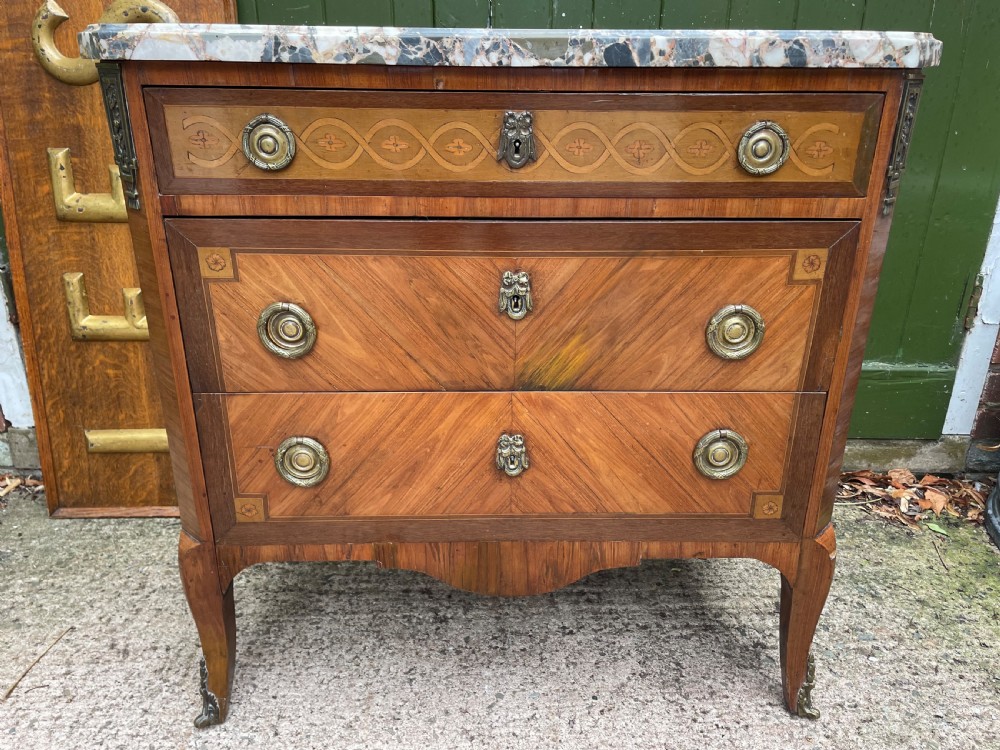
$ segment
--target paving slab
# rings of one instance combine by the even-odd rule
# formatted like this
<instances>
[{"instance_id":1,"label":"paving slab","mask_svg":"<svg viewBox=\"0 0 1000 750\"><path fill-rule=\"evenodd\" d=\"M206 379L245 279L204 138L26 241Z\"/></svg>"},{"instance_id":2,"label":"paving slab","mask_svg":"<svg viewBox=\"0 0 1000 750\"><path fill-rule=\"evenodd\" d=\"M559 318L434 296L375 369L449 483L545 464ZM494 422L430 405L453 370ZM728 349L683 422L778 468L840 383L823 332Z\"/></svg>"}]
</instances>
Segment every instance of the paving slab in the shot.
<instances>
[{"instance_id":1,"label":"paving slab","mask_svg":"<svg viewBox=\"0 0 1000 750\"><path fill-rule=\"evenodd\" d=\"M0 517L0 696L37 660L0 708L0 750L153 749L497 748L518 750L606 748L924 750L1000 749L1000 556L980 528L953 528L949 539L889 527L854 507L838 507L838 570L816 638L818 722L789 717L781 706L778 660L778 573L754 560L651 561L638 568L604 571L550 595L518 599L487 598L456 590L421 574L352 563L273 564L251 568L236 579L238 658L230 716L223 726L198 731L191 723L199 708L197 635L183 598L176 565L177 520L50 520L42 498L16 490Z\"/></svg>"}]
</instances>

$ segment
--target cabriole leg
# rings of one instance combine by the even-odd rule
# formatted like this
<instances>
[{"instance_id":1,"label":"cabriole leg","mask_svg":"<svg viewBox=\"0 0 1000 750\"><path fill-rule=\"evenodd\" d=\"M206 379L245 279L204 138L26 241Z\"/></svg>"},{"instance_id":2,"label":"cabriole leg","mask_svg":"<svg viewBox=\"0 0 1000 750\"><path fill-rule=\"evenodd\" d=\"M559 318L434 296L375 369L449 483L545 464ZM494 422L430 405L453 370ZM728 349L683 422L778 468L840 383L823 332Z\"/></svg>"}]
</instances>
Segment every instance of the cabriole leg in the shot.
<instances>
[{"instance_id":1,"label":"cabriole leg","mask_svg":"<svg viewBox=\"0 0 1000 750\"><path fill-rule=\"evenodd\" d=\"M179 547L180 572L189 606L197 627L204 657L200 670L203 710L195 720L196 727L202 728L223 722L227 712L235 665L236 624L232 584L225 591L221 590L213 545L197 541L181 531Z\"/></svg>"},{"instance_id":2,"label":"cabriole leg","mask_svg":"<svg viewBox=\"0 0 1000 750\"><path fill-rule=\"evenodd\" d=\"M829 525L815 539L803 540L797 574L793 582L782 576L780 624L780 653L784 699L789 711L803 717L813 719L819 718L819 711L811 706L811 692L815 683L814 665L810 649L821 612L825 604L834 573L836 546L833 526Z\"/></svg>"}]
</instances>

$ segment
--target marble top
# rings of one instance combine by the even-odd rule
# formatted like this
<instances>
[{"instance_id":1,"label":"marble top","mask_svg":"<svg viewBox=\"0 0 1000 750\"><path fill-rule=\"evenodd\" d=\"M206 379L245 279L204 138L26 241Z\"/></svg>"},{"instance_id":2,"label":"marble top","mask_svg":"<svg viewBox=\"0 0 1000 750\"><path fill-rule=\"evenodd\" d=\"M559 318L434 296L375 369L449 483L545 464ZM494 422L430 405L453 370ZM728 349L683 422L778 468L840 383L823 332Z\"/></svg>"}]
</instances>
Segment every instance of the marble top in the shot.
<instances>
[{"instance_id":1,"label":"marble top","mask_svg":"<svg viewBox=\"0 0 1000 750\"><path fill-rule=\"evenodd\" d=\"M458 29L333 26L283 26L208 24L103 24L90 26L79 35L82 56L95 59L118 60L196 61L463 66L570 67L918 68L939 65L942 45L931 34L910 32L731 30L580 30Z\"/></svg>"}]
</instances>

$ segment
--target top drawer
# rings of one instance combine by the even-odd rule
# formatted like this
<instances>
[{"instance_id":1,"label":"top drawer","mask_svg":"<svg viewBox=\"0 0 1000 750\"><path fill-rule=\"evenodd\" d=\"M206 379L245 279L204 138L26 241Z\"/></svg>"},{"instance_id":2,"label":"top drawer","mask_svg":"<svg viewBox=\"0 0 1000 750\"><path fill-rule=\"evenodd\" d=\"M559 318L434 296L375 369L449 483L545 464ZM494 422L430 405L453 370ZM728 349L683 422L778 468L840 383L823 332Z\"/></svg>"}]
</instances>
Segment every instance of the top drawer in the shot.
<instances>
[{"instance_id":1,"label":"top drawer","mask_svg":"<svg viewBox=\"0 0 1000 750\"><path fill-rule=\"evenodd\" d=\"M882 94L663 94L556 94L417 92L361 92L231 88L153 88L145 90L161 194L294 194L525 197L757 197L860 196L865 194L883 100ZM516 121L506 141L502 134L506 112L531 114ZM497 160L504 142L510 159ZM747 168L762 169L767 174L752 174Z\"/></svg>"}]
</instances>

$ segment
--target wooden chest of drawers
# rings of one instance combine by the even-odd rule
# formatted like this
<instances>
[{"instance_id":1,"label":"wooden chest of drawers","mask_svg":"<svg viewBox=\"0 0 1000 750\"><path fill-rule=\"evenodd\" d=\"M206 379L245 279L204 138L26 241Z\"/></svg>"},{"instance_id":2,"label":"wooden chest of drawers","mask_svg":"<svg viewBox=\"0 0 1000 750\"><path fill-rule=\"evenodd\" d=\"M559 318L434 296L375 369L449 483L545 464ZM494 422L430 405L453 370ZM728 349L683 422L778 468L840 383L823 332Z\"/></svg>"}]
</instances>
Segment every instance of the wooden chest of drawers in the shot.
<instances>
[{"instance_id":1,"label":"wooden chest of drawers","mask_svg":"<svg viewBox=\"0 0 1000 750\"><path fill-rule=\"evenodd\" d=\"M202 726L224 719L234 667L233 577L248 564L280 560L364 560L421 571L483 594L520 595L547 592L594 571L658 557L755 557L780 570L783 698L790 710L811 716L809 647L833 574L832 500L885 240L921 79L902 70L621 70L234 64L149 62L101 65L103 86L126 189L151 334L158 358L182 517L180 568L205 653Z\"/></svg>"}]
</instances>

